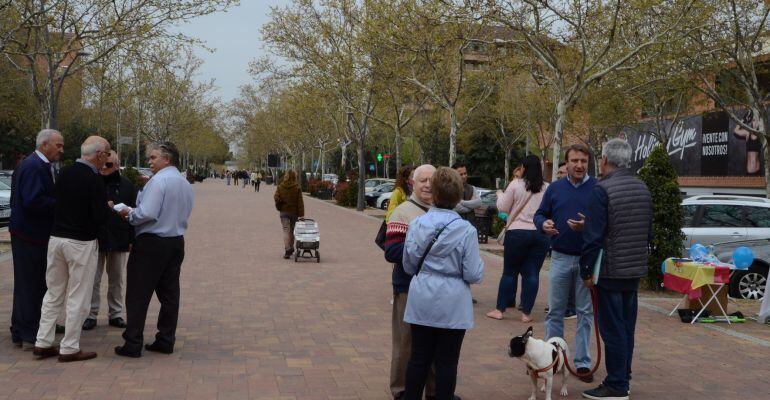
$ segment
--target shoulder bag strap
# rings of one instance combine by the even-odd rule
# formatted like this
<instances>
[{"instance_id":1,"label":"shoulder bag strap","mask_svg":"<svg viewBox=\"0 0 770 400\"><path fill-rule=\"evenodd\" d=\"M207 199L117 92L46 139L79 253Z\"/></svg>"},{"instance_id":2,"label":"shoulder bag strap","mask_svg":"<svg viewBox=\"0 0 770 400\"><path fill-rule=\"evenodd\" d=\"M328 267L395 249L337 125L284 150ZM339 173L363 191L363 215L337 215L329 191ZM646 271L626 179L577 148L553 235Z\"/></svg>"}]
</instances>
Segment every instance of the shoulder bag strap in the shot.
<instances>
[{"instance_id":1,"label":"shoulder bag strap","mask_svg":"<svg viewBox=\"0 0 770 400\"><path fill-rule=\"evenodd\" d=\"M429 243L425 251L421 257L418 263L417 268L415 275L418 275L427 256L434 244L437 240L439 236L444 230L448 226L452 223L462 218L456 218L445 225L439 230Z\"/></svg>"},{"instance_id":2,"label":"shoulder bag strap","mask_svg":"<svg viewBox=\"0 0 770 400\"><path fill-rule=\"evenodd\" d=\"M412 203L424 211L424 212L428 212L428 208L425 207L421 205L412 199L410 198L407 200Z\"/></svg>"},{"instance_id":3,"label":"shoulder bag strap","mask_svg":"<svg viewBox=\"0 0 770 400\"><path fill-rule=\"evenodd\" d=\"M530 191L526 199L514 214L509 214L508 219L506 225L503 232L507 231L510 226L515 219L516 219L523 209L528 203L534 194ZM511 211L513 211L513 206L512 204Z\"/></svg>"}]
</instances>

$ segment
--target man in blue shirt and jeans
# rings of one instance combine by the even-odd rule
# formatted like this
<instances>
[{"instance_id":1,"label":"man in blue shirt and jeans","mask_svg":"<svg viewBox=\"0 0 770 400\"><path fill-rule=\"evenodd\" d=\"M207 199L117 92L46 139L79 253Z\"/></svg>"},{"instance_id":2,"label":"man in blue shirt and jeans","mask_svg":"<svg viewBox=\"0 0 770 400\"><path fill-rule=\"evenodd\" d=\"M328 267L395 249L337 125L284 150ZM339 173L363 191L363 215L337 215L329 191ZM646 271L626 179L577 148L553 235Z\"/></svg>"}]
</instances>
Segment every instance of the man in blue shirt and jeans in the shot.
<instances>
[{"instance_id":1,"label":"man in blue shirt and jeans","mask_svg":"<svg viewBox=\"0 0 770 400\"><path fill-rule=\"evenodd\" d=\"M548 186L539 208L534 217L534 223L537 228L551 237L552 251L549 278L549 310L545 321L546 337L564 337L564 320L571 291L574 287L577 324L574 363L582 381L589 383L593 381L593 376L589 374L591 363L589 352L593 315L590 292L581 281L579 271L579 261L583 244L582 234L588 202L596 180L588 175L589 151L584 145L572 145L566 150L565 157L568 178L559 180Z\"/></svg>"}]
</instances>

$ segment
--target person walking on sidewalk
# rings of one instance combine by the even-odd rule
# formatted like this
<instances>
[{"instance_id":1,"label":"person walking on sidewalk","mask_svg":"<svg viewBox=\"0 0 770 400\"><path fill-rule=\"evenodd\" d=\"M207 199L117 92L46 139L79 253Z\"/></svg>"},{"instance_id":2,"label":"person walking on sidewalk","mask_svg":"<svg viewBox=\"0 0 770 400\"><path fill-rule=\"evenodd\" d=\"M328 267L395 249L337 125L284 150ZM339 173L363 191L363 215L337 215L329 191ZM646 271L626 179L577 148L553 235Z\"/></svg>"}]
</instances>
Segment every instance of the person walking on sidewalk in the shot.
<instances>
[{"instance_id":1,"label":"person walking on sidewalk","mask_svg":"<svg viewBox=\"0 0 770 400\"><path fill-rule=\"evenodd\" d=\"M589 151L584 145L575 144L567 148L565 155L568 177L549 184L534 218L535 226L542 232L551 237L552 254L549 275L549 310L545 320L546 338L564 337L564 320L571 287L575 288L577 321L574 363L582 381L589 383L594 380L590 374L591 358L589 354L591 333L593 322L593 312L589 290L582 284L579 274L579 260L583 244L582 233L585 221L584 214L588 206L590 195L596 180L587 174Z\"/></svg>"},{"instance_id":2,"label":"person walking on sidewalk","mask_svg":"<svg viewBox=\"0 0 770 400\"><path fill-rule=\"evenodd\" d=\"M581 276L587 288L593 287L594 266L602 248L604 252L600 266L597 286L598 292L598 323L605 347L605 361L607 376L599 387L583 392L583 398L628 400L629 385L634 347L634 336L638 306L637 297L640 279L647 276L648 247L652 236L652 204L650 192L645 184L634 176L630 169L632 150L627 141L613 138L604 145L599 166L602 178L593 189L586 213L586 223L583 235L584 243L580 260Z\"/></svg>"},{"instance_id":3,"label":"person walking on sidewalk","mask_svg":"<svg viewBox=\"0 0 770 400\"><path fill-rule=\"evenodd\" d=\"M498 320L502 319L507 306L515 304L518 276L522 276L521 304L522 308L522 322L527 323L532 321L531 314L539 288L539 273L549 247L548 237L536 229L533 219L548 186L543 180L541 163L537 156L529 155L523 161L523 178L512 180L504 193L498 191L497 206L499 210L509 211L509 218L504 243L504 268L499 285L496 309L489 312L485 316Z\"/></svg>"},{"instance_id":4,"label":"person walking on sidewalk","mask_svg":"<svg viewBox=\"0 0 770 400\"><path fill-rule=\"evenodd\" d=\"M463 183L459 173L453 169L441 167L434 173L430 184L434 206L428 213L417 218L409 224L403 252L403 266L406 273L413 276L409 289L404 321L410 324L412 341L410 358L407 366L404 399L409 400L420 400L429 370L435 366L435 399L449 400L454 397L460 353L466 330L473 328L474 324L470 284L480 283L483 279L484 265L479 253L477 230L452 209L463 199Z\"/></svg>"},{"instance_id":5,"label":"person walking on sidewalk","mask_svg":"<svg viewBox=\"0 0 770 400\"><path fill-rule=\"evenodd\" d=\"M117 346L114 350L117 355L137 358L141 356L147 311L154 292L160 303L157 325L158 330L153 343L144 345L146 350L170 355L174 350L180 302L180 275L185 253L184 235L186 231L194 200L192 187L178 169L180 153L172 142L155 142L147 146L148 163L154 175L139 194L136 208L124 208L120 213L135 229L136 238L129 254L127 269L126 307L127 325L122 337L126 342L121 346Z\"/></svg>"},{"instance_id":6,"label":"person walking on sidewalk","mask_svg":"<svg viewBox=\"0 0 770 400\"><path fill-rule=\"evenodd\" d=\"M84 352L80 348L81 329L90 309L93 284L98 260L98 234L112 211L109 207L103 180L98 171L103 167L109 155L110 145L103 137L91 136L81 144L81 156L73 165L63 168L57 180L54 225L48 245L46 279L47 289L41 309L41 317L33 354L40 359L58 355L60 363L93 359L98 355L94 352ZM54 345L56 322L63 309L65 310L65 333L58 350Z\"/></svg>"},{"instance_id":7,"label":"person walking on sidewalk","mask_svg":"<svg viewBox=\"0 0 770 400\"><path fill-rule=\"evenodd\" d=\"M39 132L36 138L36 149L24 159L12 176L11 211L9 230L11 241L14 275L13 303L11 321L11 340L16 347L28 350L33 349L39 327L41 307L46 291L46 268L47 248L52 228L56 200L54 188L54 173L52 163L58 161L63 153L64 139L58 131L46 129Z\"/></svg>"},{"instance_id":8,"label":"person walking on sidewalk","mask_svg":"<svg viewBox=\"0 0 770 400\"><path fill-rule=\"evenodd\" d=\"M108 285L107 297L108 303L108 322L110 326L125 328L126 324L123 318L125 278L126 274L126 265L131 245L134 239L134 228L117 213L111 213L107 222L100 231L98 239L99 247L99 255L92 291L90 314L83 324L83 330L90 330L96 327L101 298L100 291L102 276L107 271ZM110 155L100 173L104 180L107 199L115 204L122 203L130 207L136 207L136 189L129 179L121 175L119 162L116 151L110 151Z\"/></svg>"},{"instance_id":9,"label":"person walking on sidewalk","mask_svg":"<svg viewBox=\"0 0 770 400\"><path fill-rule=\"evenodd\" d=\"M280 218L283 230L284 248L284 259L289 259L294 251L294 236L293 232L297 219L304 217L304 204L301 190L297 182L297 176L295 171L289 169L284 176L274 195L274 199L276 208L280 213Z\"/></svg>"}]
</instances>

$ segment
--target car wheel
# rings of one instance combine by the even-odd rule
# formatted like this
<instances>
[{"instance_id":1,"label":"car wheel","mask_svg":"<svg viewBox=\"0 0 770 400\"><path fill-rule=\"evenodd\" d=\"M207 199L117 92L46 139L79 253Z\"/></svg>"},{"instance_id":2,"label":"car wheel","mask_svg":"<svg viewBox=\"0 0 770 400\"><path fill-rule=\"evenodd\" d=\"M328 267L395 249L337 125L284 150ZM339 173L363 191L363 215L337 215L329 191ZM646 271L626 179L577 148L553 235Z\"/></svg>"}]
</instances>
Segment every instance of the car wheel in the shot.
<instances>
[{"instance_id":1,"label":"car wheel","mask_svg":"<svg viewBox=\"0 0 770 400\"><path fill-rule=\"evenodd\" d=\"M384 200L381 204L381 209L383 210L387 210L389 205L389 200Z\"/></svg>"},{"instance_id":2,"label":"car wheel","mask_svg":"<svg viewBox=\"0 0 770 400\"><path fill-rule=\"evenodd\" d=\"M746 271L737 271L731 279L730 288L731 297L738 298L760 300L765 296L768 274L768 267L760 264L754 264Z\"/></svg>"}]
</instances>

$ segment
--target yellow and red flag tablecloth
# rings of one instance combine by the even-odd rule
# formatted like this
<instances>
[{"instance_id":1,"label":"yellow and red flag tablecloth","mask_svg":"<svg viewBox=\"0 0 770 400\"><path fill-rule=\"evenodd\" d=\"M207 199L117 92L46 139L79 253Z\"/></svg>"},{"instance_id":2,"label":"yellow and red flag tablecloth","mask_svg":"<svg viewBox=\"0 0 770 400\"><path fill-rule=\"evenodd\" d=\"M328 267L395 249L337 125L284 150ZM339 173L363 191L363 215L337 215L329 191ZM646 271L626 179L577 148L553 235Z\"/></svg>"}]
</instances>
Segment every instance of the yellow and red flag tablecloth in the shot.
<instances>
[{"instance_id":1,"label":"yellow and red flag tablecloth","mask_svg":"<svg viewBox=\"0 0 770 400\"><path fill-rule=\"evenodd\" d=\"M701 297L701 287L706 285L715 284L729 284L730 268L729 264L723 264L701 263L686 259L670 258L664 261L665 265L664 274L664 286L669 289L685 294L691 299L695 299Z\"/></svg>"}]
</instances>

